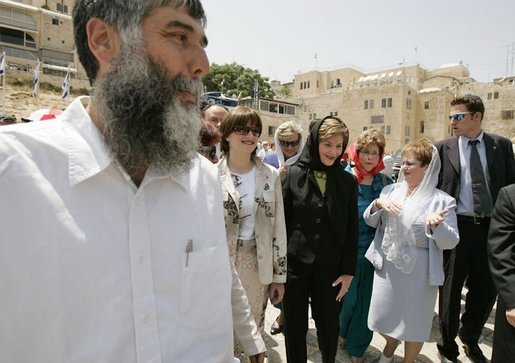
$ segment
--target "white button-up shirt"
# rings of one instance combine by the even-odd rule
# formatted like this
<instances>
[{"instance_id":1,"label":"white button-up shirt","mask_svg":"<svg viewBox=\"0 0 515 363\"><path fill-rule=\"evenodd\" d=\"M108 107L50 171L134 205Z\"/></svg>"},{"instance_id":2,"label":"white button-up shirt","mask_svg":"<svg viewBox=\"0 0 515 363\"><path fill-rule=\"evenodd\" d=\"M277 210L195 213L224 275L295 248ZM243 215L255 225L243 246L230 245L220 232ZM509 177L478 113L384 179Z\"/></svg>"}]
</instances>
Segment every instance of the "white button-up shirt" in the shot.
<instances>
[{"instance_id":1,"label":"white button-up shirt","mask_svg":"<svg viewBox=\"0 0 515 363\"><path fill-rule=\"evenodd\" d=\"M247 346L251 353L265 350L261 340L257 339L255 326L247 325L250 312L243 302L241 284L232 276L227 247L220 189L216 168L199 155L190 171L180 176L149 169L138 189L105 148L101 135L90 119L80 99L74 101L58 120L1 127L0 133L0 358L6 362L110 362L233 362L233 320L231 298L235 307L236 335L251 339ZM189 240L192 252L187 253Z\"/></svg>"}]
</instances>

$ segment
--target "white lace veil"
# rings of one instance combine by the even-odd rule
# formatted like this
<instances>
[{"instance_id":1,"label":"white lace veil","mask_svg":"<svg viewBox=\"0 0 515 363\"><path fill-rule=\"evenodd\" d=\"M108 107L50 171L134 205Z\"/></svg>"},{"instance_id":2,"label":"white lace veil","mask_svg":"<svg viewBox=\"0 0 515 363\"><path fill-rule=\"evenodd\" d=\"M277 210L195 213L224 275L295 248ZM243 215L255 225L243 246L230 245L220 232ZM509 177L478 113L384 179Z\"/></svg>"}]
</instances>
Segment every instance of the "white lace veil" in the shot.
<instances>
[{"instance_id":1,"label":"white lace veil","mask_svg":"<svg viewBox=\"0 0 515 363\"><path fill-rule=\"evenodd\" d=\"M423 214L427 213L427 206L431 200L432 194L435 192L441 164L437 150L431 143L432 153L432 158L421 182L413 191L409 197L406 197L408 192L408 186L404 179L404 174L401 167L398 183L391 195L390 198L402 206L402 209L399 215L389 214L382 245L382 249L387 259L393 263L399 269L407 274L411 273L415 265L417 255L415 245L415 237L412 227L414 222ZM429 141L418 141L420 142L429 143Z\"/></svg>"}]
</instances>

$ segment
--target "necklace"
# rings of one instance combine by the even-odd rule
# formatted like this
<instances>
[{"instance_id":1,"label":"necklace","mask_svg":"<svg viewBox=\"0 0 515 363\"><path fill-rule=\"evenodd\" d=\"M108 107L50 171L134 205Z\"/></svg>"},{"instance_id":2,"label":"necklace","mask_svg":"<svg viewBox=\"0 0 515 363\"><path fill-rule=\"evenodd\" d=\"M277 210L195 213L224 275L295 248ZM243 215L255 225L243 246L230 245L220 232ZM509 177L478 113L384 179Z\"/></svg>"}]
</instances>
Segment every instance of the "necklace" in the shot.
<instances>
[{"instance_id":1,"label":"necklace","mask_svg":"<svg viewBox=\"0 0 515 363\"><path fill-rule=\"evenodd\" d=\"M411 196L411 195L415 189L416 187L412 189L413 188L408 187L408 190L407 197Z\"/></svg>"},{"instance_id":2,"label":"necklace","mask_svg":"<svg viewBox=\"0 0 515 363\"><path fill-rule=\"evenodd\" d=\"M323 179L327 179L327 174L324 172L319 171L315 171L314 173L317 179L318 178Z\"/></svg>"}]
</instances>

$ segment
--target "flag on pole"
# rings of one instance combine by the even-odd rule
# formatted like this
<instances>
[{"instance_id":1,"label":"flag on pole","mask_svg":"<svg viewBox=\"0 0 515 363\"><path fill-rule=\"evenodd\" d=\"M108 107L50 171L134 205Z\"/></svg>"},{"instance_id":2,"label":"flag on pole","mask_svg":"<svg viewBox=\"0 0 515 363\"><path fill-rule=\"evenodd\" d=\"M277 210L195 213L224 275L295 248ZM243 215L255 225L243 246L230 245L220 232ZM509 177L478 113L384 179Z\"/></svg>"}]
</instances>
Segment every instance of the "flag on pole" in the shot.
<instances>
[{"instance_id":1,"label":"flag on pole","mask_svg":"<svg viewBox=\"0 0 515 363\"><path fill-rule=\"evenodd\" d=\"M33 83L33 97L34 97L38 98L39 94L39 79L40 63L38 58L37 61L36 66L34 70Z\"/></svg>"},{"instance_id":2,"label":"flag on pole","mask_svg":"<svg viewBox=\"0 0 515 363\"><path fill-rule=\"evenodd\" d=\"M6 56L5 52L2 52L0 62L0 76L5 75L5 66Z\"/></svg>"},{"instance_id":3,"label":"flag on pole","mask_svg":"<svg viewBox=\"0 0 515 363\"><path fill-rule=\"evenodd\" d=\"M69 95L70 91L71 84L70 65L68 66L68 70L63 82L62 89L62 96L60 96L64 99L67 99Z\"/></svg>"}]
</instances>

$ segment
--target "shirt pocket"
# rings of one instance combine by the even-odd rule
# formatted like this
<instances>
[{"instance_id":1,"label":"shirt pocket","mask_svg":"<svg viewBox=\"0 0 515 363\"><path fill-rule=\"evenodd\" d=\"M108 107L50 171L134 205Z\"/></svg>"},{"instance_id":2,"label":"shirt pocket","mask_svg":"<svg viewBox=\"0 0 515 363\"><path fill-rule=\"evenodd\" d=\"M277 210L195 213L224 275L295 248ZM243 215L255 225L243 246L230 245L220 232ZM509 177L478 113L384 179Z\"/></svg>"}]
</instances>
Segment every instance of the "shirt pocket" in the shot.
<instances>
[{"instance_id":1,"label":"shirt pocket","mask_svg":"<svg viewBox=\"0 0 515 363\"><path fill-rule=\"evenodd\" d=\"M270 217L275 217L275 203L276 199L275 195L275 191L271 190L272 191L264 191L263 194L263 202L262 207L264 208L265 216Z\"/></svg>"},{"instance_id":2,"label":"shirt pocket","mask_svg":"<svg viewBox=\"0 0 515 363\"><path fill-rule=\"evenodd\" d=\"M227 305L231 303L232 274L231 274L228 254L226 246L219 246L204 250L191 252L183 255L183 269L181 303L181 314L183 322L186 326L202 329L208 329L218 324L223 324L223 320L231 318L230 309L227 310ZM230 313L228 314L220 313L226 310Z\"/></svg>"}]
</instances>

